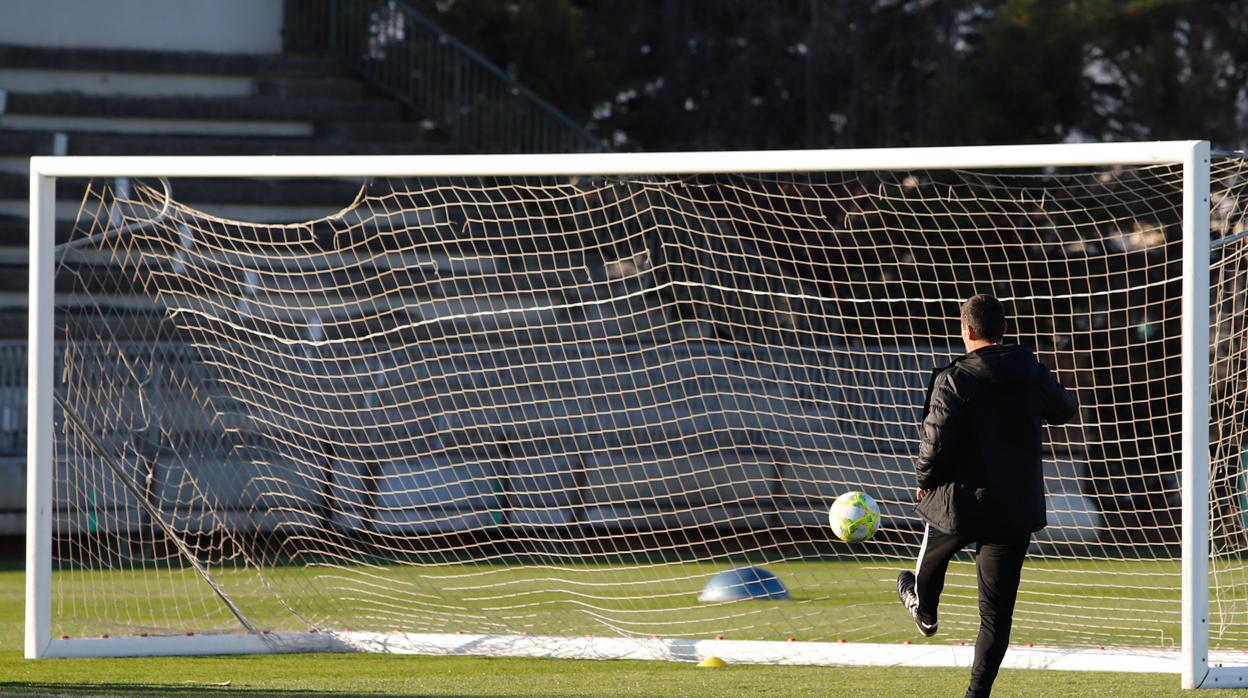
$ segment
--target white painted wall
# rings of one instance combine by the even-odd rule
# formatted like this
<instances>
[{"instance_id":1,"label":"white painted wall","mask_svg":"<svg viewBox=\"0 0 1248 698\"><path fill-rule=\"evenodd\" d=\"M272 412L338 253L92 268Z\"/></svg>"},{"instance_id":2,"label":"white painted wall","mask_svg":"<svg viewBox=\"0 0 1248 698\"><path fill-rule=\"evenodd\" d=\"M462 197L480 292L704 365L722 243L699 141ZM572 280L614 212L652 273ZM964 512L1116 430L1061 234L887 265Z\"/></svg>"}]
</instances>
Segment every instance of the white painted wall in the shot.
<instances>
[{"instance_id":1,"label":"white painted wall","mask_svg":"<svg viewBox=\"0 0 1248 698\"><path fill-rule=\"evenodd\" d=\"M0 43L39 46L143 49L256 54L281 52L282 0L0 0Z\"/></svg>"}]
</instances>

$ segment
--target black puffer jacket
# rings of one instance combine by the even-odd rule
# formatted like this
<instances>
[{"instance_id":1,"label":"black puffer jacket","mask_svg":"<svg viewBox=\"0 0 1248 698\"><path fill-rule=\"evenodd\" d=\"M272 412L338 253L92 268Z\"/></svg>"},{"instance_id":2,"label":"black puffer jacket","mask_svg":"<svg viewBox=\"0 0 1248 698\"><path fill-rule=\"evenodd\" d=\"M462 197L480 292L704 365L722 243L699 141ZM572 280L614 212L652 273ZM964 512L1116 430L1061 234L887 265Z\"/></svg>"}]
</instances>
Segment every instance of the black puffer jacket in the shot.
<instances>
[{"instance_id":1,"label":"black puffer jacket","mask_svg":"<svg viewBox=\"0 0 1248 698\"><path fill-rule=\"evenodd\" d=\"M919 487L930 491L917 507L919 514L936 528L956 535L987 536L1038 531L1047 525L1042 463L1042 420L1054 425L1069 421L1078 411L1077 401L1025 347L1014 345L991 345L962 356L933 374L924 406L920 450L916 467Z\"/></svg>"}]
</instances>

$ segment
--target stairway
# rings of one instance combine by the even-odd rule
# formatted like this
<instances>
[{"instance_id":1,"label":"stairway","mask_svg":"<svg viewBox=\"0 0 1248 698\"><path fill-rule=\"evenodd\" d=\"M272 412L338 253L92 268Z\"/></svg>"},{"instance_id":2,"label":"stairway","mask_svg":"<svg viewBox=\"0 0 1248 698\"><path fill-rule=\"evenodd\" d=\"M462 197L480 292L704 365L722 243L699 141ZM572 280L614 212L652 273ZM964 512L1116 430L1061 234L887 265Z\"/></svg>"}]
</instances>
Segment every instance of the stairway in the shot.
<instances>
[{"instance_id":1,"label":"stairway","mask_svg":"<svg viewBox=\"0 0 1248 698\"><path fill-rule=\"evenodd\" d=\"M445 153L454 150L443 134L414 119L400 103L378 97L329 59L275 55L243 55L90 49L72 49L0 45L0 340L26 340L29 157L37 155L239 155L414 154ZM179 180L173 195L183 202L227 218L261 222L288 222L323 216L353 202L361 184L357 180ZM24 346L6 341L0 352L6 366L0 366L0 510L0 537L20 533L24 525L25 462L24 453ZM81 198L84 182L68 179L58 182L58 238L66 237Z\"/></svg>"},{"instance_id":2,"label":"stairway","mask_svg":"<svg viewBox=\"0 0 1248 698\"><path fill-rule=\"evenodd\" d=\"M453 148L441 134L413 119L397 102L372 95L365 85L345 75L333 61L322 58L33 47L0 45L0 295L11 299L25 273L11 273L14 260L23 259L28 240L28 158L34 155L167 155L421 154L449 152ZM359 181L327 180L290 182L217 179L180 181L174 195L181 201L224 217L257 222L290 222L323 216L351 203L359 188ZM82 185L68 181L58 188L58 221L73 219ZM0 312L9 317L16 308L1 308Z\"/></svg>"}]
</instances>

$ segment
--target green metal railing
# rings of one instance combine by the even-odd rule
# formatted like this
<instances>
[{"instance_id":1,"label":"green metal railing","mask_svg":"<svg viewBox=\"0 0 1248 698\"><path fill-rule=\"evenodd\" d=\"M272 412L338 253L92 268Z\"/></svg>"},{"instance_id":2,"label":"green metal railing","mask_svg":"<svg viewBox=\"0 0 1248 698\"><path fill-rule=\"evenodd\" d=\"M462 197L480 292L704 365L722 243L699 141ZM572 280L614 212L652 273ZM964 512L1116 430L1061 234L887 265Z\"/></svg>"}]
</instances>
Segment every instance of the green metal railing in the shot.
<instances>
[{"instance_id":1,"label":"green metal railing","mask_svg":"<svg viewBox=\"0 0 1248 698\"><path fill-rule=\"evenodd\" d=\"M325 13L328 51L371 83L403 102L467 150L480 153L521 153L605 151L604 142L454 37L402 0L329 0Z\"/></svg>"}]
</instances>

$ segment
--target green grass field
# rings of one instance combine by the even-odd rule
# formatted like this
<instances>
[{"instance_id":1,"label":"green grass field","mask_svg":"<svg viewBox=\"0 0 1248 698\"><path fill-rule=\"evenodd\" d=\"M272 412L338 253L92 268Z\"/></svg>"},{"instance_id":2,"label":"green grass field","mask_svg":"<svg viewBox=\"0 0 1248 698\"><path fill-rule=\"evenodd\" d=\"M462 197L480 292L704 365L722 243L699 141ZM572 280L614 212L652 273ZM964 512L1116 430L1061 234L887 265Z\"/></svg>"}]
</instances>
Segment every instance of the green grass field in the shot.
<instances>
[{"instance_id":1,"label":"green grass field","mask_svg":"<svg viewBox=\"0 0 1248 698\"><path fill-rule=\"evenodd\" d=\"M903 669L749 666L703 669L688 664L648 661L582 661L460 657L442 658L384 655L294 655L237 657L27 661L21 658L23 575L19 567L0 568L0 695L207 695L238 692L247 695L346 695L369 694L427 696L918 696L961 695L968 675L966 669ZM998 681L996 696L1156 696L1180 694L1177 675L1087 673L1005 670ZM1042 593L1046 583L1057 584L1060 575L1105 575L1095 567L1057 572L1038 566L1029 578L1033 593ZM905 618L881 613L883 629L871 632L876 642L903 631ZM864 590L862 601L870 607L887 599L892 592L886 584L881 591ZM969 631L956 624L936 640L948 642ZM836 611L813 599L806 604L828 615ZM532 580L516 579L519 589ZM101 583L84 578L75 584ZM884 576L884 568L867 576Z\"/></svg>"},{"instance_id":2,"label":"green grass field","mask_svg":"<svg viewBox=\"0 0 1248 698\"><path fill-rule=\"evenodd\" d=\"M521 633L574 636L630 633L702 640L719 634L734 640L784 640L792 634L802 640L894 643L915 638L908 617L897 612L893 581L902 563L896 560L773 561L765 566L787 584L792 600L723 605L695 601L707 578L729 566L724 562L608 566L589 564L562 566L455 564L421 567L403 565L269 568L262 583L253 568L214 569L214 577L257 628L302 631L308 629L279 598L323 629L403 628L412 632ZM1043 646L1173 646L1178 643L1178 567L1175 561L1036 560L1029 561L1015 619L1015 640ZM143 569L124 571L78 571L57 573L58 631L77 637L191 630L236 633L238 624L193 570ZM941 608L942 642L973 642L978 626L974 564L966 556L952 563ZM169 617L197 619L202 625L183 625ZM1079 613L1080 623L1069 623L1069 613Z\"/></svg>"}]
</instances>

